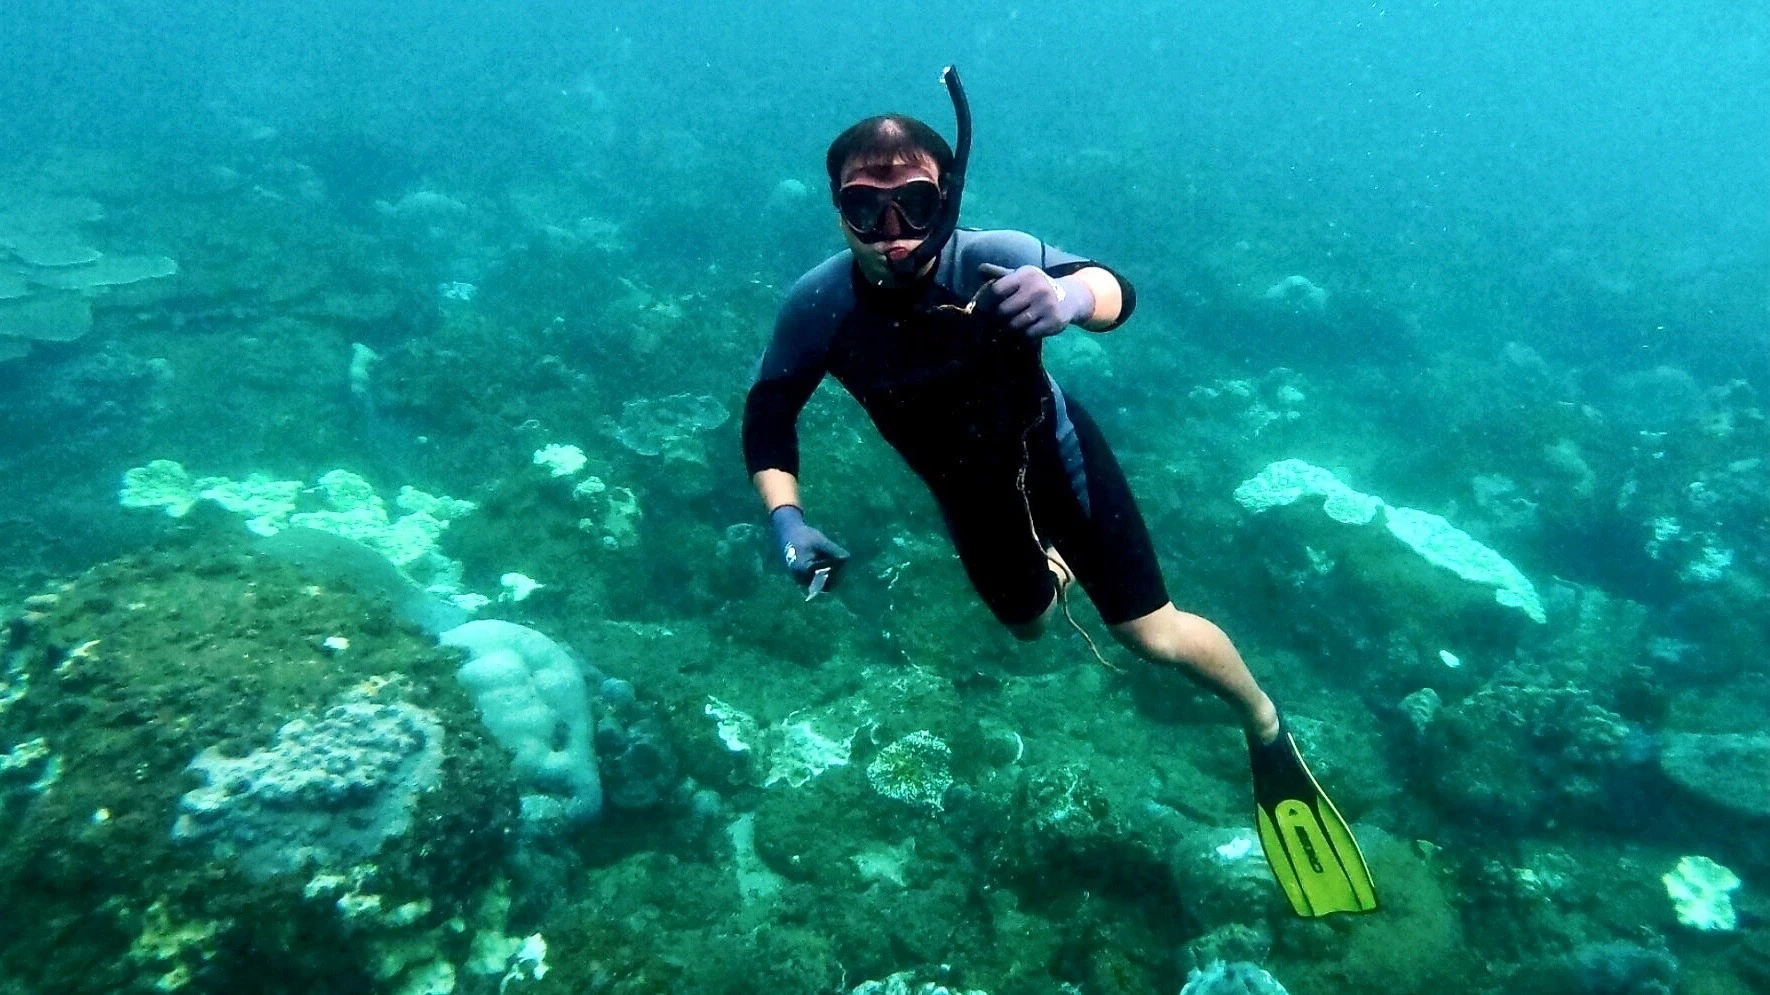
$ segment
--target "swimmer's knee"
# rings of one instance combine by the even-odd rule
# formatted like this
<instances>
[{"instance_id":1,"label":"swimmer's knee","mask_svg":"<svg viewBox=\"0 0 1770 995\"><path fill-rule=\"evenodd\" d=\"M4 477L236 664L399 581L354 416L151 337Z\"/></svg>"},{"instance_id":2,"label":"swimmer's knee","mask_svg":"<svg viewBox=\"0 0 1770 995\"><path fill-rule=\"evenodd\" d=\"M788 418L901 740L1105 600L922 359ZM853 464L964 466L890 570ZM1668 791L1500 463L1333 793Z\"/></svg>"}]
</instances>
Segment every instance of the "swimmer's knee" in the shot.
<instances>
[{"instance_id":1,"label":"swimmer's knee","mask_svg":"<svg viewBox=\"0 0 1770 995\"><path fill-rule=\"evenodd\" d=\"M1218 654L1224 646L1233 648L1224 632L1209 620L1197 615L1179 611L1170 603L1142 617L1112 626L1111 631L1120 644L1145 659L1156 662L1184 662L1210 658Z\"/></svg>"},{"instance_id":2,"label":"swimmer's knee","mask_svg":"<svg viewBox=\"0 0 1770 995\"><path fill-rule=\"evenodd\" d=\"M1032 620L1024 623L1005 623L1005 627L1018 640L1024 642L1036 641L1043 635L1058 606L1058 598L1054 595L1051 602L1041 614Z\"/></svg>"}]
</instances>

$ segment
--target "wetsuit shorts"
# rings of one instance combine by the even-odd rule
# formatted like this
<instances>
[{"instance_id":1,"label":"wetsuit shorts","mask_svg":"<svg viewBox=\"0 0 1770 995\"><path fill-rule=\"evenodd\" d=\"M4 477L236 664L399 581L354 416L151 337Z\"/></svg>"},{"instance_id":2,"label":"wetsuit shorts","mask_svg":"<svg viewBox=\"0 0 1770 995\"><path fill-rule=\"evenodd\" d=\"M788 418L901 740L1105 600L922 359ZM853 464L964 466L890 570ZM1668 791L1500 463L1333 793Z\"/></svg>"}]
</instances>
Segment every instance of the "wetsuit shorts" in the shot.
<instances>
[{"instance_id":1,"label":"wetsuit shorts","mask_svg":"<svg viewBox=\"0 0 1770 995\"><path fill-rule=\"evenodd\" d=\"M1150 537L1122 470L1095 422L1073 398L1047 399L1047 418L1026 437L1024 487L1015 471L999 473L955 487L934 487L953 543L975 589L1000 622L1012 626L1036 621L1051 603L1057 588L1042 547L1055 547L1107 624L1125 623L1155 611L1169 601Z\"/></svg>"}]
</instances>

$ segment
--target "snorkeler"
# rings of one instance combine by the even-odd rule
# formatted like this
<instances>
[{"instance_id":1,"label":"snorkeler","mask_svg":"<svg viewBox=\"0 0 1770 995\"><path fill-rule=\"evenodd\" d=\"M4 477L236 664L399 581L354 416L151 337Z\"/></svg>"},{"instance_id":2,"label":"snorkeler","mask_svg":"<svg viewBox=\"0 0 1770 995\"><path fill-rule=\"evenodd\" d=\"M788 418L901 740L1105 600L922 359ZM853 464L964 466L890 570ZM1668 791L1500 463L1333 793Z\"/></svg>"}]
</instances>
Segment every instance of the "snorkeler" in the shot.
<instances>
[{"instance_id":1,"label":"snorkeler","mask_svg":"<svg viewBox=\"0 0 1770 995\"><path fill-rule=\"evenodd\" d=\"M956 229L970 145L969 109L955 71L947 69L944 77L958 118L957 151L925 123L895 113L861 120L834 139L825 158L831 193L848 248L800 277L787 296L744 410L743 443L748 472L766 505L787 570L813 599L836 579L849 554L806 520L799 495L798 413L828 373L861 404L881 434L930 488L971 584L998 620L1020 639L1037 638L1075 580L1120 642L1146 660L1176 667L1239 709L1253 761L1259 833L1274 872L1300 916L1375 908L1369 874L1346 825L1311 777L1281 717L1223 631L1203 617L1182 612L1170 602L1153 547L1124 475L1094 419L1047 375L1041 361L1042 341L1076 324L1095 333L1116 329L1131 316L1136 300L1130 283L1106 266L1017 231Z\"/></svg>"}]
</instances>

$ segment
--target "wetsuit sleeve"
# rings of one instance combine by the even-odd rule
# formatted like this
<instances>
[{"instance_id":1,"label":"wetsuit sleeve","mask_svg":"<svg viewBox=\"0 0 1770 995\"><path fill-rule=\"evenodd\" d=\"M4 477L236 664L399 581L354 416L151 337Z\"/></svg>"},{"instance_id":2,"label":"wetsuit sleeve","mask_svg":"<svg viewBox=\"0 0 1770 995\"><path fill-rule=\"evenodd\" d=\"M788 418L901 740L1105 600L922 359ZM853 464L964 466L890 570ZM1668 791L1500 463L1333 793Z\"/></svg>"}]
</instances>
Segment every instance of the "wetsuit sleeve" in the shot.
<instances>
[{"instance_id":1,"label":"wetsuit sleeve","mask_svg":"<svg viewBox=\"0 0 1770 995\"><path fill-rule=\"evenodd\" d=\"M819 305L820 294L808 279L802 279L792 290L778 317L773 337L760 362L757 375L744 404L742 441L747 471L751 476L764 469L777 469L799 475L798 415L825 375L829 340L833 329Z\"/></svg>"},{"instance_id":2,"label":"wetsuit sleeve","mask_svg":"<svg viewBox=\"0 0 1770 995\"><path fill-rule=\"evenodd\" d=\"M968 299L975 294L982 281L976 270L981 263L991 263L1012 269L1027 265L1036 265L1053 277L1064 277L1086 268L1099 268L1112 275L1121 287L1123 302L1118 318L1110 325L1095 330L1106 331L1121 325L1131 316L1136 304L1135 290L1130 281L1119 272L1101 263L1049 245L1028 233L1012 230L955 232L958 252L957 293Z\"/></svg>"}]
</instances>

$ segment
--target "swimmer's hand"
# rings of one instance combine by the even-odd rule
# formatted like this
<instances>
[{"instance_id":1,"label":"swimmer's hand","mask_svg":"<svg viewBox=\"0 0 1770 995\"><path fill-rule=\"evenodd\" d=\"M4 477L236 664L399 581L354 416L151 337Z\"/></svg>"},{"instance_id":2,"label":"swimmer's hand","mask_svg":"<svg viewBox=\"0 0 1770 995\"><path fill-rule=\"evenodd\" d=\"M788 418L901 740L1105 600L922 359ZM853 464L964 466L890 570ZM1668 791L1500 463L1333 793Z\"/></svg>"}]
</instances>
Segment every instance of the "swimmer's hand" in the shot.
<instances>
[{"instance_id":1,"label":"swimmer's hand","mask_svg":"<svg viewBox=\"0 0 1770 995\"><path fill-rule=\"evenodd\" d=\"M1037 266L1026 265L1013 270L997 265L984 263L977 270L985 282L974 303L977 312L994 315L1009 327L1031 338L1044 338L1060 333L1071 324L1086 319L1092 312L1095 304L1092 292L1085 283L1072 277L1053 278Z\"/></svg>"},{"instance_id":2,"label":"swimmer's hand","mask_svg":"<svg viewBox=\"0 0 1770 995\"><path fill-rule=\"evenodd\" d=\"M818 582L820 592L833 584L840 573L840 567L851 555L819 530L808 525L801 509L793 505L781 505L770 514L777 544L788 572L800 586L809 590L814 581ZM817 580L821 571L823 580Z\"/></svg>"}]
</instances>

